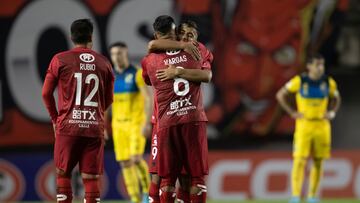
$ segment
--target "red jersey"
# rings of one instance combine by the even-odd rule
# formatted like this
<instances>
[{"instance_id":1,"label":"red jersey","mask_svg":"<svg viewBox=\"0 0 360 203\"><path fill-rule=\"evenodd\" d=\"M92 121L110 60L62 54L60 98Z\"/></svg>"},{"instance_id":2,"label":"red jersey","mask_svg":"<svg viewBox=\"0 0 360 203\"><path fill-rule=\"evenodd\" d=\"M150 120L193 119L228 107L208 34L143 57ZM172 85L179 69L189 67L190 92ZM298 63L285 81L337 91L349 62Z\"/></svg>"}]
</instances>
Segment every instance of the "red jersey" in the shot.
<instances>
[{"instance_id":1,"label":"red jersey","mask_svg":"<svg viewBox=\"0 0 360 203\"><path fill-rule=\"evenodd\" d=\"M156 78L156 70L167 68L167 65L171 64L179 67L201 69L209 69L211 68L210 64L212 60L212 55L203 45L199 46L201 54L205 57L200 61L196 61L187 53L183 51L168 51L164 53L152 53L143 58L142 63L144 81L148 84L151 84L155 89L157 113L156 120L159 128L165 128L174 125L198 121L207 121L207 119L202 102L201 83L191 82L181 78L177 78L173 80L161 81Z\"/></svg>"},{"instance_id":2,"label":"red jersey","mask_svg":"<svg viewBox=\"0 0 360 203\"><path fill-rule=\"evenodd\" d=\"M104 112L111 104L113 100L113 88L114 78L111 65L105 57L90 49L78 47L55 55L52 59L47 72L43 88L43 99L46 107L54 124L56 123L56 135L95 137L103 136L104 130ZM55 101L53 95L56 86L58 89L58 108L56 109Z\"/></svg>"}]
</instances>

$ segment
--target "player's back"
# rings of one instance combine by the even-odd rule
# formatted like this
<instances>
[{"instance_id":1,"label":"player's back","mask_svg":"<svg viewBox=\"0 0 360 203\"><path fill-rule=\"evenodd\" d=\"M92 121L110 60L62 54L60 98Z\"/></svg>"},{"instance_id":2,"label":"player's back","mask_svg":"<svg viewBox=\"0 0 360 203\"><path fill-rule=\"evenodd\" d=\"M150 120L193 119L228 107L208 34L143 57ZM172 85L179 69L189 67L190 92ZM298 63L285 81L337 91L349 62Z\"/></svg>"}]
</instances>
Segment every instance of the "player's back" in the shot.
<instances>
[{"instance_id":1,"label":"player's back","mask_svg":"<svg viewBox=\"0 0 360 203\"><path fill-rule=\"evenodd\" d=\"M161 81L156 78L156 70L167 68L168 65L174 65L178 67L201 69L201 63L192 59L190 55L183 51L168 51L165 53L154 53L147 55L144 59L142 64L144 71L147 72L143 74L148 76L151 83L155 89L158 111L158 124L160 128L178 124L196 121L207 121L202 102L201 88L200 83L191 82L181 78L179 78L172 80Z\"/></svg>"},{"instance_id":2,"label":"player's back","mask_svg":"<svg viewBox=\"0 0 360 203\"><path fill-rule=\"evenodd\" d=\"M78 47L55 55L50 66L49 71L53 71L57 75L58 81L58 109L59 115L57 121L57 132L59 135L78 136L95 137L102 136L104 131L104 112L111 103L112 99L113 74L110 64L107 59L103 56L90 49Z\"/></svg>"}]
</instances>

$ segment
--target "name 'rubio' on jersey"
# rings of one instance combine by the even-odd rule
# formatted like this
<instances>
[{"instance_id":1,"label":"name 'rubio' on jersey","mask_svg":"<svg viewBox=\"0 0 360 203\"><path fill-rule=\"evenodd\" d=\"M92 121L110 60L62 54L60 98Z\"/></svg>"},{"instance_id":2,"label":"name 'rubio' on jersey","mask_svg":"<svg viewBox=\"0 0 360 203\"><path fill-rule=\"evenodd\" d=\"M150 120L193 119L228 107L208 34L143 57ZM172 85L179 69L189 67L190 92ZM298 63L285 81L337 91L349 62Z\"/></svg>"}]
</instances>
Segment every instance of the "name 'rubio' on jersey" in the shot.
<instances>
[{"instance_id":1,"label":"name 'rubio' on jersey","mask_svg":"<svg viewBox=\"0 0 360 203\"><path fill-rule=\"evenodd\" d=\"M143 75L145 83L154 86L157 109L157 123L159 128L165 128L174 125L185 123L200 121L207 121L207 119L202 102L201 83L199 83L188 81L182 78L177 78L172 80L160 81L156 76L156 70L165 69L169 65L173 65L179 68L204 69L209 69L211 68L210 64L212 59L212 54L203 46L199 47L199 48L203 58L201 61L196 61L187 53L183 51L167 51L163 53L151 53L144 57L142 61Z\"/></svg>"},{"instance_id":2,"label":"name 'rubio' on jersey","mask_svg":"<svg viewBox=\"0 0 360 203\"><path fill-rule=\"evenodd\" d=\"M52 60L47 71L46 79L53 80L58 89L58 116L56 114L57 134L62 135L78 136L97 137L103 135L104 127L104 113L107 107L112 103L113 97L113 87L114 77L111 65L105 57L90 49L78 47L55 55Z\"/></svg>"}]
</instances>

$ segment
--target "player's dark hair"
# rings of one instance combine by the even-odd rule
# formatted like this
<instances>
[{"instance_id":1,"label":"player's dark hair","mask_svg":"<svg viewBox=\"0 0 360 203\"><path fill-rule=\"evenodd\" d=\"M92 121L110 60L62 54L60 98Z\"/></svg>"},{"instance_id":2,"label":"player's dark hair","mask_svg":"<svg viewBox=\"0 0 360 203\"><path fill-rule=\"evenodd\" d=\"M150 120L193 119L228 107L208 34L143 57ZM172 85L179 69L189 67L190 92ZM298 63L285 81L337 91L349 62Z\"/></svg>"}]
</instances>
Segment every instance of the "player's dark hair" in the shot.
<instances>
[{"instance_id":1,"label":"player's dark hair","mask_svg":"<svg viewBox=\"0 0 360 203\"><path fill-rule=\"evenodd\" d=\"M183 26L185 26L195 29L197 33L199 33L197 23L191 20L186 20L182 22L181 22L177 28L177 30L176 30L179 35L181 29L182 29Z\"/></svg>"},{"instance_id":2,"label":"player's dark hair","mask_svg":"<svg viewBox=\"0 0 360 203\"><path fill-rule=\"evenodd\" d=\"M309 64L310 64L316 59L321 60L319 59L324 59L324 58L321 54L317 53L313 54L312 54L308 56L307 55L306 63Z\"/></svg>"},{"instance_id":3,"label":"player's dark hair","mask_svg":"<svg viewBox=\"0 0 360 203\"><path fill-rule=\"evenodd\" d=\"M115 42L110 45L108 49L110 50L115 47L126 48L127 48L127 44L123 42L118 41L120 42Z\"/></svg>"},{"instance_id":4,"label":"player's dark hair","mask_svg":"<svg viewBox=\"0 0 360 203\"><path fill-rule=\"evenodd\" d=\"M71 37L72 41L76 44L86 44L92 41L93 27L93 23L88 19L77 19L79 20L75 20L71 25Z\"/></svg>"},{"instance_id":5,"label":"player's dark hair","mask_svg":"<svg viewBox=\"0 0 360 203\"><path fill-rule=\"evenodd\" d=\"M170 32L172 28L172 27L175 23L174 19L170 16L166 15L161 15L156 18L154 24L153 22L153 27L154 31L159 32L163 34L166 34Z\"/></svg>"}]
</instances>

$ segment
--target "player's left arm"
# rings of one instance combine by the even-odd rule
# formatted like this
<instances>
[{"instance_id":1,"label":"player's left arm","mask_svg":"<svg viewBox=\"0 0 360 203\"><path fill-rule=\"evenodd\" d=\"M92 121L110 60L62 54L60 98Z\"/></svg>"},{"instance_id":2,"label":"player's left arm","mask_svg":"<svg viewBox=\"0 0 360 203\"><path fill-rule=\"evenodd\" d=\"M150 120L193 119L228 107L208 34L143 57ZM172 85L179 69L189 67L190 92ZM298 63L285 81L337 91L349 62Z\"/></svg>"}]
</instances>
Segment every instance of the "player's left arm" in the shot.
<instances>
[{"instance_id":1,"label":"player's left arm","mask_svg":"<svg viewBox=\"0 0 360 203\"><path fill-rule=\"evenodd\" d=\"M52 60L47 71L43 86L42 92L42 96L44 104L48 111L55 131L56 120L57 120L58 115L58 111L57 111L55 99L53 95L55 89L57 85L58 79L58 74L59 62L56 56L52 58Z\"/></svg>"},{"instance_id":2,"label":"player's left arm","mask_svg":"<svg viewBox=\"0 0 360 203\"><path fill-rule=\"evenodd\" d=\"M211 64L213 60L213 56L211 52L202 45L200 44L203 47L200 47L201 55L203 59L202 62L201 69L176 67L173 65L169 65L167 69L164 69L158 70L156 74L157 78L163 81L171 79L178 78L177 77L185 79L192 82L201 82L208 83L211 81L212 77Z\"/></svg>"},{"instance_id":3,"label":"player's left arm","mask_svg":"<svg viewBox=\"0 0 360 203\"><path fill-rule=\"evenodd\" d=\"M340 108L341 102L341 97L336 83L334 79L330 77L329 80L329 101L328 110L325 115L325 119L326 118L330 120L334 119L339 108Z\"/></svg>"},{"instance_id":4,"label":"player's left arm","mask_svg":"<svg viewBox=\"0 0 360 203\"><path fill-rule=\"evenodd\" d=\"M149 136L151 132L151 120L153 109L152 110L153 104L153 100L151 92L149 89L149 87L147 87L142 77L142 69L139 68L136 74L136 83L144 99L144 105L146 118L145 123L143 127L143 133L145 136Z\"/></svg>"}]
</instances>

